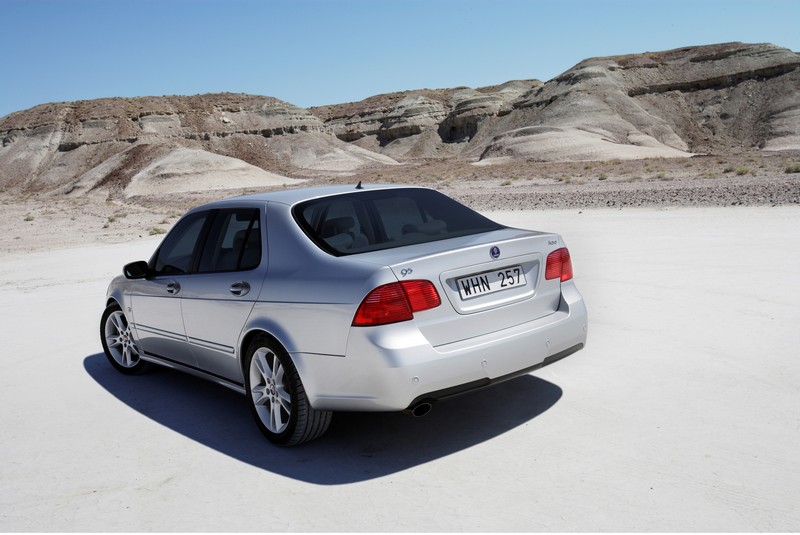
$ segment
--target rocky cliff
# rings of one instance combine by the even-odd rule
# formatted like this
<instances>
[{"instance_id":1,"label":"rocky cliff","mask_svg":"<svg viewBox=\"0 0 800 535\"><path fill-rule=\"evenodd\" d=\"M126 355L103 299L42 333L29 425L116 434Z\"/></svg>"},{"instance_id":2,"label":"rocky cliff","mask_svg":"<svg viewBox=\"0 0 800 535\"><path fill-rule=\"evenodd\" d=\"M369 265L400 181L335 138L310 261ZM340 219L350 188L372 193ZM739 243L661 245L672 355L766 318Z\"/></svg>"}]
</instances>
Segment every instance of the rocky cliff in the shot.
<instances>
[{"instance_id":1,"label":"rocky cliff","mask_svg":"<svg viewBox=\"0 0 800 535\"><path fill-rule=\"evenodd\" d=\"M659 52L587 59L545 84L535 80L515 81L491 87L409 91L375 96L360 102L303 109L270 97L235 94L105 99L42 105L0 118L0 188L7 191L75 193L108 189L132 195L198 189L289 184L293 179L340 175L407 162L455 160L480 164L520 161L545 162L691 156L700 153L723 153L753 148L769 151L800 150L800 54L773 45L729 43Z\"/></svg>"},{"instance_id":2,"label":"rocky cliff","mask_svg":"<svg viewBox=\"0 0 800 535\"><path fill-rule=\"evenodd\" d=\"M693 153L722 152L753 147L769 150L800 148L800 55L777 46L730 43L711 46L686 48L663 52L590 59L584 61L546 84L533 94L514 103L514 113L490 127L496 135L484 148L481 157L523 157L547 160L598 159L650 156L678 156Z\"/></svg>"},{"instance_id":3,"label":"rocky cliff","mask_svg":"<svg viewBox=\"0 0 800 535\"><path fill-rule=\"evenodd\" d=\"M198 176L211 171L215 176L229 172L239 175L250 173L269 180L265 186L291 182L289 175L348 172L370 164L397 164L391 158L347 144L331 134L329 127L306 110L270 97L234 94L210 94L185 97L148 97L129 99L114 98L43 105L9 115L0 120L0 188L28 191L82 192L105 187L126 189L134 177L175 182L176 191L186 191L185 180L192 180L190 172L172 170L165 162L180 162L183 167L188 154L193 154ZM207 176L201 176L197 187L207 188ZM152 172L148 177L140 176L141 171Z\"/></svg>"},{"instance_id":4,"label":"rocky cliff","mask_svg":"<svg viewBox=\"0 0 800 535\"><path fill-rule=\"evenodd\" d=\"M478 132L486 119L506 115L512 111L513 103L542 85L538 80L509 82L498 86L475 89L464 87L447 90L419 90L371 97L361 102L312 108L308 111L321 118L324 122L339 139L400 159L452 155L459 153Z\"/></svg>"}]
</instances>

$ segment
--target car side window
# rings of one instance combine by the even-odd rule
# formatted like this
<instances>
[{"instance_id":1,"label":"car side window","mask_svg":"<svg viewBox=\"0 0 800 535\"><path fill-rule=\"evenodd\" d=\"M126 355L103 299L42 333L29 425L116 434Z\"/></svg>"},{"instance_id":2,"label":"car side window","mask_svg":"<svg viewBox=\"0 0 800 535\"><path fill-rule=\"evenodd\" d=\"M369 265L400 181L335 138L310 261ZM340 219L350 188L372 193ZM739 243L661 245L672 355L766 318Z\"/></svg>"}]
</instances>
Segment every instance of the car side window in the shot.
<instances>
[{"instance_id":1,"label":"car side window","mask_svg":"<svg viewBox=\"0 0 800 535\"><path fill-rule=\"evenodd\" d=\"M248 270L256 268L260 264L262 255L260 213L258 209L224 209L217 211L205 241L198 268L198 272L205 273Z\"/></svg>"},{"instance_id":2,"label":"car side window","mask_svg":"<svg viewBox=\"0 0 800 535\"><path fill-rule=\"evenodd\" d=\"M178 222L162 243L150 263L151 272L156 275L184 274L191 271L192 263L201 233L209 212L200 212L188 216Z\"/></svg>"}]
</instances>

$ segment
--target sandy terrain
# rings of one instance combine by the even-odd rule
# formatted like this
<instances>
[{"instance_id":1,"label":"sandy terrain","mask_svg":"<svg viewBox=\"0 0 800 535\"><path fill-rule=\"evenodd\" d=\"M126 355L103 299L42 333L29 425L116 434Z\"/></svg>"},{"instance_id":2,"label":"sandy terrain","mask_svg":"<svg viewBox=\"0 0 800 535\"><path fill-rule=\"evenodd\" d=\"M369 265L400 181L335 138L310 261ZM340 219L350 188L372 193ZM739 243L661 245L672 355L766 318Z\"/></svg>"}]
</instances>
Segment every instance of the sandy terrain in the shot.
<instances>
[{"instance_id":1,"label":"sandy terrain","mask_svg":"<svg viewBox=\"0 0 800 535\"><path fill-rule=\"evenodd\" d=\"M482 392L438 404L427 418L413 419L400 414L338 415L328 435L297 449L275 449L257 432L243 398L218 386L165 370L130 379L114 371L102 355L97 330L107 283L126 261L148 257L160 239L145 232L150 226L169 227L174 215L104 201L72 207L68 199L49 204L41 200L6 202L1 213L29 227L4 229L22 236L12 252L4 248L0 265L0 416L4 427L0 450L0 531L799 531L796 496L800 494L800 415L798 411L800 292L800 206L522 210L489 213L507 224L561 232L572 252L577 283L589 305L590 331L588 348L548 368Z\"/></svg>"},{"instance_id":2,"label":"sandy terrain","mask_svg":"<svg viewBox=\"0 0 800 535\"><path fill-rule=\"evenodd\" d=\"M158 165L154 166L134 181L134 193L138 184L151 183L142 191L150 191L149 195L134 195L127 189L101 188L88 193L20 196L0 191L0 254L99 243L115 243L136 241L166 232L185 210L202 203L234 195L285 188L330 184L406 183L434 187L478 210L574 209L685 206L769 206L800 205L800 172L786 173L787 168L800 170L800 151L770 152L745 152L735 155L667 159L615 160L600 162L519 162L486 166L436 160L375 168L348 176L300 181L273 175L262 170L247 175L244 162L238 162L240 173L229 163L237 161L213 155L213 159L198 159L203 165L195 172L194 185L202 188L198 191L183 191L179 178L187 173L186 162L180 159L191 151L179 148L163 160L180 161L159 183ZM219 189L219 168L225 168L227 189Z\"/></svg>"}]
</instances>

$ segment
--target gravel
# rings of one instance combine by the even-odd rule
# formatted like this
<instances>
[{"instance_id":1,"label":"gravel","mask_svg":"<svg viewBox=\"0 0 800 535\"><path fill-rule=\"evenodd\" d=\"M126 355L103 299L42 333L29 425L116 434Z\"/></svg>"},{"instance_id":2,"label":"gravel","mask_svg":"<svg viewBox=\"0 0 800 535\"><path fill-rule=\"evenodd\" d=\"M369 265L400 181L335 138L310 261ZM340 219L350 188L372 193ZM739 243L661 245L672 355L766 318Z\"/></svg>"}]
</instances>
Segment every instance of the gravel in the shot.
<instances>
[{"instance_id":1,"label":"gravel","mask_svg":"<svg viewBox=\"0 0 800 535\"><path fill-rule=\"evenodd\" d=\"M800 173L774 177L729 177L713 179L683 179L616 182L560 183L549 185L532 185L514 182L506 186L489 186L477 187L471 184L450 185L439 189L445 193L480 211L503 210L606 208L669 206L771 206L800 204Z\"/></svg>"}]
</instances>

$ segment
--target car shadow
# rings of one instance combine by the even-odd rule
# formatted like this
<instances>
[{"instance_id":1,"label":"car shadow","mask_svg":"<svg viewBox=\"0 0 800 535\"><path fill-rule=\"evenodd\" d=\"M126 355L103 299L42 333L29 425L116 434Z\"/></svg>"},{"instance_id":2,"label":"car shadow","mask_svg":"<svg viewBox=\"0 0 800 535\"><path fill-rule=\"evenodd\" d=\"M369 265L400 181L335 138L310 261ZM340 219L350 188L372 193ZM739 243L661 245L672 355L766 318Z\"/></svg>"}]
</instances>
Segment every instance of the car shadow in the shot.
<instances>
[{"instance_id":1,"label":"car shadow","mask_svg":"<svg viewBox=\"0 0 800 535\"><path fill-rule=\"evenodd\" d=\"M429 415L418 419L402 413L336 413L329 431L319 439L294 448L283 448L271 445L256 427L244 397L224 387L177 371L161 368L139 376L125 376L112 368L101 352L84 358L84 370L105 390L136 411L186 437L238 460L280 475L319 485L340 485L373 479L401 471L441 458L494 438L530 421L550 408L561 398L562 391L557 385L533 376L527 375L478 391L437 403Z\"/></svg>"}]
</instances>

